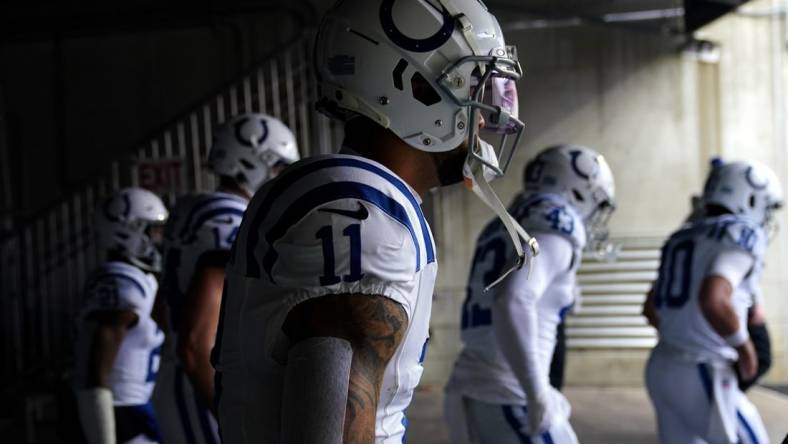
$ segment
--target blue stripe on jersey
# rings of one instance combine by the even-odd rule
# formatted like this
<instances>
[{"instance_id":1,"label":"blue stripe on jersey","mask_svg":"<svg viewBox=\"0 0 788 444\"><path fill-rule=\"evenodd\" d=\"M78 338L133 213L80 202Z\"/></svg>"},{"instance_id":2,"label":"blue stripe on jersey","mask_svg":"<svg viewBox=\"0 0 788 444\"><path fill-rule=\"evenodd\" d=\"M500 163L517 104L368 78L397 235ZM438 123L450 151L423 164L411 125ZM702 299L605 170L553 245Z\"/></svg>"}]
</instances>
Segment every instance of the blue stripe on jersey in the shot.
<instances>
[{"instance_id":1,"label":"blue stripe on jersey","mask_svg":"<svg viewBox=\"0 0 788 444\"><path fill-rule=\"evenodd\" d=\"M275 282L272 275L272 269L279 255L273 247L274 242L284 236L288 229L314 209L322 204L341 199L352 198L366 201L374 205L399 222L409 230L416 249L416 271L420 271L420 247L416 234L405 209L394 199L386 195L382 192L368 185L355 182L337 182L324 185L307 192L283 212L278 221L268 232L265 237L270 247L263 260L263 266L271 281Z\"/></svg>"},{"instance_id":2,"label":"blue stripe on jersey","mask_svg":"<svg viewBox=\"0 0 788 444\"><path fill-rule=\"evenodd\" d=\"M514 415L512 406L505 405L502 406L505 419L517 436L521 444L531 444L530 438L522 432L522 425L519 421Z\"/></svg>"},{"instance_id":3,"label":"blue stripe on jersey","mask_svg":"<svg viewBox=\"0 0 788 444\"><path fill-rule=\"evenodd\" d=\"M202 201L195 204L190 210L188 217L186 218L181 230L179 237L183 238L189 233L189 229L193 226L192 222L199 212L213 204L223 201L236 202L236 200L229 196L206 196Z\"/></svg>"},{"instance_id":4,"label":"blue stripe on jersey","mask_svg":"<svg viewBox=\"0 0 788 444\"><path fill-rule=\"evenodd\" d=\"M758 444L759 442L755 433L751 425L747 422L745 418L742 414L741 411L737 410L737 417L744 427L750 439L753 444Z\"/></svg>"},{"instance_id":5,"label":"blue stripe on jersey","mask_svg":"<svg viewBox=\"0 0 788 444\"><path fill-rule=\"evenodd\" d=\"M191 230L186 231L187 234L192 233L196 231L206 222L216 217L228 215L233 216L231 215L242 217L245 211L237 208L227 207L221 207L206 212L201 215L193 225Z\"/></svg>"},{"instance_id":6,"label":"blue stripe on jersey","mask_svg":"<svg viewBox=\"0 0 788 444\"><path fill-rule=\"evenodd\" d=\"M262 272L255 256L255 248L259 241L259 227L267 214L266 209L270 208L276 200L288 188L296 182L312 172L333 167L353 167L372 172L385 179L399 190L410 202L418 216L425 245L428 264L436 261L431 237L419 203L407 185L400 179L379 167L358 159L348 158L328 158L309 163L298 168L287 171L278 177L272 185L263 202L259 205L250 225L249 241L247 247L247 265L246 276L251 277L260 277Z\"/></svg>"},{"instance_id":7,"label":"blue stripe on jersey","mask_svg":"<svg viewBox=\"0 0 788 444\"><path fill-rule=\"evenodd\" d=\"M105 278L118 278L130 282L139 290L144 299L147 295L143 284L142 284L134 277L130 275L119 272L113 272L109 271L107 272L101 272L93 277L89 283L88 287L90 287L99 281Z\"/></svg>"},{"instance_id":8,"label":"blue stripe on jersey","mask_svg":"<svg viewBox=\"0 0 788 444\"><path fill-rule=\"evenodd\" d=\"M707 364L699 363L698 368L704 389L705 392L709 401L712 401L713 397L712 385L712 381L709 369L708 370Z\"/></svg>"}]
</instances>

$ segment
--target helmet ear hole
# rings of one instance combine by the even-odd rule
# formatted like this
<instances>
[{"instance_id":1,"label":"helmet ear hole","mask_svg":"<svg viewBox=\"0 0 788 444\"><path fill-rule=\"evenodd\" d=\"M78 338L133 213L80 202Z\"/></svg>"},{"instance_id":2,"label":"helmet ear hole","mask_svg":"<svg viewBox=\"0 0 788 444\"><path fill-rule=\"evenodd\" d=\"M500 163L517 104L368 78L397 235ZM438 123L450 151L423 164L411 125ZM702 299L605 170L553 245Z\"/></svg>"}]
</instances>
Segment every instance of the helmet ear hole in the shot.
<instances>
[{"instance_id":1,"label":"helmet ear hole","mask_svg":"<svg viewBox=\"0 0 788 444\"><path fill-rule=\"evenodd\" d=\"M578 202L584 202L585 199L584 198L580 192L575 189L572 189L573 194L575 198Z\"/></svg>"},{"instance_id":2,"label":"helmet ear hole","mask_svg":"<svg viewBox=\"0 0 788 444\"><path fill-rule=\"evenodd\" d=\"M756 202L756 198L754 194L752 194L749 199L749 204L750 208L755 208Z\"/></svg>"},{"instance_id":3,"label":"helmet ear hole","mask_svg":"<svg viewBox=\"0 0 788 444\"><path fill-rule=\"evenodd\" d=\"M240 159L239 162L243 167L249 170L251 170L255 169L255 167L252 163L245 159Z\"/></svg>"},{"instance_id":4,"label":"helmet ear hole","mask_svg":"<svg viewBox=\"0 0 788 444\"><path fill-rule=\"evenodd\" d=\"M424 77L421 73L417 72L411 78L412 95L415 99L427 106L430 106L438 103L441 101L441 97Z\"/></svg>"}]
</instances>

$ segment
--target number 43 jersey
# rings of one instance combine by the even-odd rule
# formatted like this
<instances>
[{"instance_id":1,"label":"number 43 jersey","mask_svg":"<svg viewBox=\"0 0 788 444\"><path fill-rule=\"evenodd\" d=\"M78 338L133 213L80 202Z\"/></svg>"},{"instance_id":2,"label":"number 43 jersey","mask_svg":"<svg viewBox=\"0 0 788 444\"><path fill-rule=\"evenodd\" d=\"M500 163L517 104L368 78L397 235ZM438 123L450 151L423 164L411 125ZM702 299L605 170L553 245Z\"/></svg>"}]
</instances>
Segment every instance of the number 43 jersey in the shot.
<instances>
[{"instance_id":1,"label":"number 43 jersey","mask_svg":"<svg viewBox=\"0 0 788 444\"><path fill-rule=\"evenodd\" d=\"M508 235L500 220L494 220L483 230L478 239L468 282L466 299L463 307L461 321L461 338L464 347L457 361L446 391L455 392L479 401L496 404L525 404L526 397L522 386L503 355L495 335L492 312L493 301L504 286L484 291L514 259L512 249L508 247ZM583 221L573 208L560 195L536 193L526 197L520 196L510 208L510 212L526 230L536 237L544 254L536 257L532 266L545 268L532 270L532 279L538 273L549 279L537 279L542 285L529 280L536 299L538 360L543 371L538 377L546 379L555 346L557 326L575 301L576 291L575 275L586 239ZM547 263L545 258L566 258L560 263ZM548 236L552 242L541 244Z\"/></svg>"},{"instance_id":2,"label":"number 43 jersey","mask_svg":"<svg viewBox=\"0 0 788 444\"><path fill-rule=\"evenodd\" d=\"M361 157L346 155L331 155L311 158L297 163L262 188L255 196L244 219L228 266L221 318L213 360L218 372L219 419L226 443L279 442L281 391L289 343L281 328L290 310L300 302L330 294L358 294L383 295L401 304L409 319L406 333L398 349L385 370L377 412L376 443L402 443L406 422L404 414L421 375L437 266L432 235L421 210L419 197L404 181L382 165Z\"/></svg>"},{"instance_id":3,"label":"number 43 jersey","mask_svg":"<svg viewBox=\"0 0 788 444\"><path fill-rule=\"evenodd\" d=\"M734 290L731 298L742 326L747 324L747 311L753 302L753 290L758 288L758 280L766 245L766 237L762 228L747 219L732 215L704 218L687 224L671 235L663 247L658 278L654 287L654 301L660 321L660 340L701 359L708 358L713 359L736 360L738 355L712 328L706 319L699 304L699 296L702 284L720 254L729 251L741 251L753 256L753 264L751 270L739 270L744 278Z\"/></svg>"}]
</instances>

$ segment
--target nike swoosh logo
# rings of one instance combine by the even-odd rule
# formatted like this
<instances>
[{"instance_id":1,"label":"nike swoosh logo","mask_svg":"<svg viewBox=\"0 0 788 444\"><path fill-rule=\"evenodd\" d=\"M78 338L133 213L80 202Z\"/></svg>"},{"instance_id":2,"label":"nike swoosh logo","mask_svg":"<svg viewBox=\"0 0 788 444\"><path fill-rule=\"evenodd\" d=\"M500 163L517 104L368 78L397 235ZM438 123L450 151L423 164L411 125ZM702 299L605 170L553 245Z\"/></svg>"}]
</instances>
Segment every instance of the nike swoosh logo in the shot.
<instances>
[{"instance_id":1,"label":"nike swoosh logo","mask_svg":"<svg viewBox=\"0 0 788 444\"><path fill-rule=\"evenodd\" d=\"M333 209L329 208L325 209L320 209L319 211L328 213L332 213L355 219L359 220L363 220L367 219L369 215L368 211L364 205L358 202L359 206L358 210Z\"/></svg>"}]
</instances>

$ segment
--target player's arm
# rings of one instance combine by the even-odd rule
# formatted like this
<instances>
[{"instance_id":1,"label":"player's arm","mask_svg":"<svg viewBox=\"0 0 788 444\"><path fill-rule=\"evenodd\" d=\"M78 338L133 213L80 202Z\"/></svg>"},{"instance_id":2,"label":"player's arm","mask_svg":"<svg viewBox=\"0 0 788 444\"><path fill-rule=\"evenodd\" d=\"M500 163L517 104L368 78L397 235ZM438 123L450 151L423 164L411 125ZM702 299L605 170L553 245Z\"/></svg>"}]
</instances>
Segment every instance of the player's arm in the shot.
<instances>
[{"instance_id":1,"label":"player's arm","mask_svg":"<svg viewBox=\"0 0 788 444\"><path fill-rule=\"evenodd\" d=\"M745 379L739 376L739 386L742 391L749 389L754 383L770 369L772 360L770 335L766 325L766 318L762 305L756 302L750 310L748 314L748 330L750 338L753 343L757 358L757 370L755 376L750 379Z\"/></svg>"},{"instance_id":2,"label":"player's arm","mask_svg":"<svg viewBox=\"0 0 788 444\"><path fill-rule=\"evenodd\" d=\"M750 254L739 250L726 250L719 254L709 269L701 286L699 301L702 312L714 331L724 338L726 342L737 350L739 354L739 370L743 378L748 379L753 377L757 368L757 362L753 345L749 337L746 326L740 324L732 299L733 291L741 282L752 268L754 260Z\"/></svg>"},{"instance_id":3,"label":"player's arm","mask_svg":"<svg viewBox=\"0 0 788 444\"><path fill-rule=\"evenodd\" d=\"M199 260L185 297L181 315L181 321L177 335L176 352L184 370L205 406L213 409L214 383L214 369L210 363L210 354L214 345L225 276L224 267L229 252L218 250L213 252L204 253Z\"/></svg>"},{"instance_id":4,"label":"player's arm","mask_svg":"<svg viewBox=\"0 0 788 444\"><path fill-rule=\"evenodd\" d=\"M540 246L540 254L533 267L529 277L525 270L518 271L505 280L497 292L492 308L493 325L499 345L506 359L515 373L529 400L529 406L540 406L543 417L549 389L549 382L547 378L547 369L541 368L538 358L538 320L536 304L557 275L568 270L571 266L573 251L571 243L564 237L552 234L537 235ZM544 428L543 418L537 418L538 415L530 415L534 422L532 428Z\"/></svg>"},{"instance_id":5,"label":"player's arm","mask_svg":"<svg viewBox=\"0 0 788 444\"><path fill-rule=\"evenodd\" d=\"M85 380L80 382L82 387L77 393L78 409L83 429L90 444L111 444L116 442L112 393L110 392L109 377L122 342L129 328L133 327L138 320L138 315L131 310L113 310L111 311L97 311L89 315L86 320L87 325L88 343L86 354L83 358L87 360Z\"/></svg>"},{"instance_id":6,"label":"player's arm","mask_svg":"<svg viewBox=\"0 0 788 444\"><path fill-rule=\"evenodd\" d=\"M348 341L352 350L344 423L343 442L347 444L369 444L375 441L375 422L379 397L385 368L398 347L408 327L408 317L402 305L389 298L378 295L343 294L325 296L299 304L289 314L282 329L291 341L293 347L311 338L336 338ZM324 374L330 374L333 370L327 367Z\"/></svg>"},{"instance_id":7,"label":"player's arm","mask_svg":"<svg viewBox=\"0 0 788 444\"><path fill-rule=\"evenodd\" d=\"M652 283L652 286L649 290L644 301L642 311L642 315L645 316L649 324L656 329L659 329L659 320L655 304L655 294L654 283Z\"/></svg>"}]
</instances>

